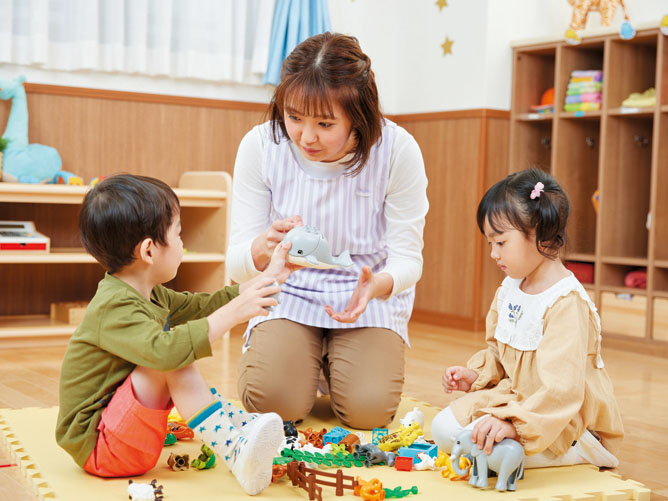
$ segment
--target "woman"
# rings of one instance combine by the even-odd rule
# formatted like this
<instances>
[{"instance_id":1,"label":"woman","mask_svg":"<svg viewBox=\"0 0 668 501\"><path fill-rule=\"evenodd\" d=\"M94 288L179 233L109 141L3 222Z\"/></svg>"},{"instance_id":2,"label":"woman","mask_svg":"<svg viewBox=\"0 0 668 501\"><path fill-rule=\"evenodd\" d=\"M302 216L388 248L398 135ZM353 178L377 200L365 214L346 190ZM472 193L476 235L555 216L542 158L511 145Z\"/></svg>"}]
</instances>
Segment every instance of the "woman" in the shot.
<instances>
[{"instance_id":1,"label":"woman","mask_svg":"<svg viewBox=\"0 0 668 501\"><path fill-rule=\"evenodd\" d=\"M354 267L325 270L306 268L295 271L282 287L281 304L267 316L250 320L240 366L239 393L245 407L253 412L276 411L286 420L300 420L309 413L315 401L321 369L329 386L333 412L347 427L369 429L390 424L400 400L404 376L404 348L408 343L407 326L414 300L414 285L421 276L424 220L428 207L424 166L418 144L404 129L383 118L370 61L353 37L325 32L301 42L283 63L281 80L269 105L269 121L252 129L240 143L234 171L231 243L228 252L228 272L234 281L243 281L264 270L275 247L290 229L303 224L318 227L332 247L333 256L349 249Z\"/></svg>"}]
</instances>

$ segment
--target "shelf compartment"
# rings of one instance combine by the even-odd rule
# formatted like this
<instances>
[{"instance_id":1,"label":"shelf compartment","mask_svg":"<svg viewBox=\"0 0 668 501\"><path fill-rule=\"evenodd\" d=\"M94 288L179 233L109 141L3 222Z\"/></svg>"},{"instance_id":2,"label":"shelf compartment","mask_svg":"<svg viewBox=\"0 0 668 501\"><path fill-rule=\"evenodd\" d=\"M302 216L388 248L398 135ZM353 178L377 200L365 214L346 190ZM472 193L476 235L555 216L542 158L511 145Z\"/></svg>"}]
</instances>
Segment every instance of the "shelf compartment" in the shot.
<instances>
[{"instance_id":1,"label":"shelf compartment","mask_svg":"<svg viewBox=\"0 0 668 501\"><path fill-rule=\"evenodd\" d=\"M596 239L596 212L592 203L592 197L598 186L598 176L600 133L600 122L585 120L560 120L557 129L555 163L552 168L552 172L568 195L571 207L568 229L569 239L569 251L578 254L594 254Z\"/></svg>"},{"instance_id":2,"label":"shelf compartment","mask_svg":"<svg viewBox=\"0 0 668 501\"><path fill-rule=\"evenodd\" d=\"M664 293L668 294L668 268L654 268L654 282L653 286L655 292L660 293Z\"/></svg>"},{"instance_id":3,"label":"shelf compartment","mask_svg":"<svg viewBox=\"0 0 668 501\"><path fill-rule=\"evenodd\" d=\"M645 288L629 288L625 283L625 279L628 273L636 271L647 271L643 266L631 265L609 264L602 262L598 265L599 281L602 287L609 288L613 287L618 291L625 289L621 292L629 292L633 293L638 292L645 292Z\"/></svg>"},{"instance_id":4,"label":"shelf compartment","mask_svg":"<svg viewBox=\"0 0 668 501\"><path fill-rule=\"evenodd\" d=\"M556 50L555 46L546 48L529 50L515 49L514 56L513 75L514 81L513 87L512 106L513 112L519 114L528 114L531 110L530 106L540 104L541 98L544 92L555 85L555 72Z\"/></svg>"},{"instance_id":5,"label":"shelf compartment","mask_svg":"<svg viewBox=\"0 0 668 501\"><path fill-rule=\"evenodd\" d=\"M576 261L590 263L595 263L595 254L591 253L592 254L586 253L580 253L568 252L564 257L564 261Z\"/></svg>"},{"instance_id":6,"label":"shelf compartment","mask_svg":"<svg viewBox=\"0 0 668 501\"><path fill-rule=\"evenodd\" d=\"M643 108L615 107L617 108L610 108L608 111L608 115L613 116L629 116L648 117L652 117L655 111L655 107Z\"/></svg>"},{"instance_id":7,"label":"shelf compartment","mask_svg":"<svg viewBox=\"0 0 668 501\"><path fill-rule=\"evenodd\" d=\"M45 264L96 263L96 260L82 249L68 249L52 248L50 252L33 252L27 251L23 252L19 251L15 252L0 252L0 264ZM221 263L225 261L225 255L222 253L206 252L186 252L183 259L183 263L204 263L208 262L217 263Z\"/></svg>"},{"instance_id":8,"label":"shelf compartment","mask_svg":"<svg viewBox=\"0 0 668 501\"><path fill-rule=\"evenodd\" d=\"M637 258L613 256L605 256L605 255L600 258L601 262L606 264L621 265L640 267L646 267L649 261L645 258Z\"/></svg>"},{"instance_id":9,"label":"shelf compartment","mask_svg":"<svg viewBox=\"0 0 668 501\"><path fill-rule=\"evenodd\" d=\"M654 199L654 210L652 214L652 226L655 233L654 237L654 256L656 260L668 261L668 196L666 196L666 188L668 185L668 114L662 113L659 120L659 134L658 155L655 164L656 173L653 197ZM668 50L668 42L663 46ZM667 72L664 80L668 80L668 74Z\"/></svg>"},{"instance_id":10,"label":"shelf compartment","mask_svg":"<svg viewBox=\"0 0 668 501\"><path fill-rule=\"evenodd\" d=\"M616 108L622 106L622 102L633 92L643 92L651 87L656 88L657 49L659 34L653 33L644 35L640 34L631 40L611 40L610 45L608 80L604 86L607 91L604 100L609 108Z\"/></svg>"},{"instance_id":11,"label":"shelf compartment","mask_svg":"<svg viewBox=\"0 0 668 501\"><path fill-rule=\"evenodd\" d=\"M513 131L511 148L512 152L510 165L512 170L521 170L534 167L550 172L552 145L552 121L543 121L527 122L517 121L511 125Z\"/></svg>"},{"instance_id":12,"label":"shelf compartment","mask_svg":"<svg viewBox=\"0 0 668 501\"><path fill-rule=\"evenodd\" d=\"M613 334L633 337L638 338L644 338L646 334L646 328L647 296L639 294L627 294L606 290L601 293L600 317L602 330L604 334Z\"/></svg>"},{"instance_id":13,"label":"shelf compartment","mask_svg":"<svg viewBox=\"0 0 668 501\"><path fill-rule=\"evenodd\" d=\"M581 44L575 47L563 45L559 48L560 52L560 67L558 73L558 80L556 84L555 105L555 109L562 113L572 113L563 111L568 86L572 72L576 70L603 70L604 56L604 42L599 40L597 41L583 41ZM600 116L600 111L584 112L583 117L592 116L596 113ZM580 113L571 115L574 117L579 117Z\"/></svg>"},{"instance_id":14,"label":"shelf compartment","mask_svg":"<svg viewBox=\"0 0 668 501\"><path fill-rule=\"evenodd\" d=\"M600 121L601 115L602 115L601 111L588 111L568 112L562 111L558 113L559 118L585 121L589 120L594 121Z\"/></svg>"},{"instance_id":15,"label":"shelf compartment","mask_svg":"<svg viewBox=\"0 0 668 501\"><path fill-rule=\"evenodd\" d=\"M519 113L514 116L514 118L519 121L551 121L555 115L552 113L547 114L531 113Z\"/></svg>"},{"instance_id":16,"label":"shelf compartment","mask_svg":"<svg viewBox=\"0 0 668 501\"><path fill-rule=\"evenodd\" d=\"M646 258L648 251L648 231L646 226L649 212L653 120L649 118L634 117L609 117L607 121L607 134L604 150L605 171L601 177L602 183L600 187L600 214L601 248L609 256Z\"/></svg>"}]
</instances>

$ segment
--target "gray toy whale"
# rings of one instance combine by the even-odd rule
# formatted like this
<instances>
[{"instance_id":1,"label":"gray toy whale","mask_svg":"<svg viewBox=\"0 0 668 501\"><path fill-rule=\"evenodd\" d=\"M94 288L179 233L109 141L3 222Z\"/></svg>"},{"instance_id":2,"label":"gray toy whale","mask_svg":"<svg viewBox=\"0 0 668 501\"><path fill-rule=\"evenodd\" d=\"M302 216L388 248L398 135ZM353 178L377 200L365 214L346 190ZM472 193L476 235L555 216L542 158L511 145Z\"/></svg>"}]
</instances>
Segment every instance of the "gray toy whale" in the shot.
<instances>
[{"instance_id":1,"label":"gray toy whale","mask_svg":"<svg viewBox=\"0 0 668 501\"><path fill-rule=\"evenodd\" d=\"M289 241L293 243L288 253L288 262L305 267L320 269L329 269L337 267L349 267L353 265L348 249L336 257L331 255L331 247L320 231L316 228L311 226L300 226L292 229L285 235L283 242Z\"/></svg>"}]
</instances>

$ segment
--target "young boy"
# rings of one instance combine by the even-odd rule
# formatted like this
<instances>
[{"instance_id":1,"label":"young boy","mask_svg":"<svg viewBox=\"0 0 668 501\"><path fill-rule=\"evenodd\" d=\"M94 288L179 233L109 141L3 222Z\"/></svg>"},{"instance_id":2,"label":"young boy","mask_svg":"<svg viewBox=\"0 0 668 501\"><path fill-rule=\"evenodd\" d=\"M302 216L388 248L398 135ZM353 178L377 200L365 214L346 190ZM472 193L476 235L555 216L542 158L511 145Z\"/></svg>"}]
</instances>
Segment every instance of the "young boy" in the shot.
<instances>
[{"instance_id":1,"label":"young boy","mask_svg":"<svg viewBox=\"0 0 668 501\"><path fill-rule=\"evenodd\" d=\"M164 443L168 414L174 404L199 439L214 450L220 460L224 460L245 491L252 495L260 492L270 484L273 457L283 437L282 419L275 413L250 415L213 394L193 362L212 353L211 345L233 326L258 315L267 315L266 308L278 304L271 296L281 290L271 283L285 281L293 268L286 263L287 245L278 246L265 273L249 282L224 288L214 293L178 293L160 285L174 278L183 256L179 202L172 189L158 179L129 175L116 175L101 182L86 195L80 214L79 227L85 248L108 270L87 309L84 319L70 340L63 363L60 382L60 405L56 434L57 442L89 473L104 477L122 477L142 474L156 466Z\"/></svg>"}]
</instances>

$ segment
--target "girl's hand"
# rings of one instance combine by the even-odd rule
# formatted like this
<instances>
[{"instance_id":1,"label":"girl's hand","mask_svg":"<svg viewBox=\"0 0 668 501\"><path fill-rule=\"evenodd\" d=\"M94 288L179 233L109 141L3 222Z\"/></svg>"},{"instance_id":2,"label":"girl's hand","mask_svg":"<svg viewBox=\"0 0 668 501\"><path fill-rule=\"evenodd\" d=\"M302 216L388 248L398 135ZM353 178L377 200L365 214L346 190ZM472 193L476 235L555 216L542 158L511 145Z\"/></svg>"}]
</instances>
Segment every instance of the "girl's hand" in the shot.
<instances>
[{"instance_id":1,"label":"girl's hand","mask_svg":"<svg viewBox=\"0 0 668 501\"><path fill-rule=\"evenodd\" d=\"M251 253L255 266L257 270L264 271L268 265L271 259L276 246L280 243L288 232L295 227L303 225L301 217L297 215L280 220L275 220L268 229L257 237L256 237L251 246Z\"/></svg>"},{"instance_id":2,"label":"girl's hand","mask_svg":"<svg viewBox=\"0 0 668 501\"><path fill-rule=\"evenodd\" d=\"M483 450L487 455L491 454L493 445L501 441L505 438L515 439L519 438L516 430L513 424L509 421L500 419L493 416L487 416L475 424L472 433L472 439L479 449Z\"/></svg>"},{"instance_id":3,"label":"girl's hand","mask_svg":"<svg viewBox=\"0 0 668 501\"><path fill-rule=\"evenodd\" d=\"M284 283L292 272L303 267L288 262L287 258L289 249L291 248L292 243L288 241L284 243L280 243L276 246L269 264L263 273L263 275L274 277L278 283Z\"/></svg>"},{"instance_id":4,"label":"girl's hand","mask_svg":"<svg viewBox=\"0 0 668 501\"><path fill-rule=\"evenodd\" d=\"M459 366L453 366L446 369L442 379L442 384L447 394L453 391L461 391L468 392L479 375L474 371L465 367Z\"/></svg>"},{"instance_id":5,"label":"girl's hand","mask_svg":"<svg viewBox=\"0 0 668 501\"><path fill-rule=\"evenodd\" d=\"M384 278L379 279L378 276L373 274L372 269L368 266L364 266L352 295L346 307L343 312L335 312L329 304L325 306L326 313L333 319L343 323L354 323L365 310L368 304L371 299L380 295L375 292L386 287L382 284L388 279ZM380 274L385 276L389 277L389 274Z\"/></svg>"}]
</instances>

